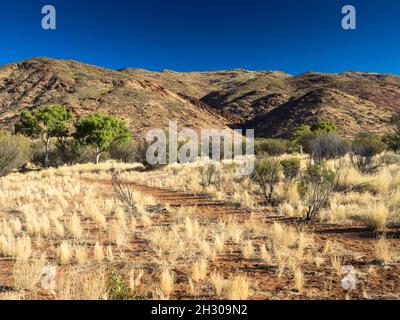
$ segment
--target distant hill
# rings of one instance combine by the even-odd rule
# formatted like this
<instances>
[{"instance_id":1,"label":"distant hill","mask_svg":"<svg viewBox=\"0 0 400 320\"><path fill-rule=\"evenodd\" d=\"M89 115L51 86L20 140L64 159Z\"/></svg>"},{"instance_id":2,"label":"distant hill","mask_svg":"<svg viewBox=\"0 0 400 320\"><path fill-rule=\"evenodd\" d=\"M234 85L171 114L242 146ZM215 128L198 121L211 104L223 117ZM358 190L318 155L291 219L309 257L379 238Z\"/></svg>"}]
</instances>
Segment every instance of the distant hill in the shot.
<instances>
[{"instance_id":1,"label":"distant hill","mask_svg":"<svg viewBox=\"0 0 400 320\"><path fill-rule=\"evenodd\" d=\"M226 128L230 122L217 111L198 101L189 99L167 89L149 78L138 75L133 76L125 73L106 69L73 61L58 60L43 58L33 59L0 67L0 125L6 128L11 128L24 108L33 108L48 104L61 104L66 106L79 117L97 111L118 116L126 120L134 135L143 135L147 129L168 127L168 120L176 120L179 125L195 128Z\"/></svg>"},{"instance_id":2,"label":"distant hill","mask_svg":"<svg viewBox=\"0 0 400 320\"><path fill-rule=\"evenodd\" d=\"M353 136L360 132L369 131L380 135L388 131L387 123L393 112L400 111L400 77L395 75L371 73L349 72L338 74L308 73L297 76L292 76L287 73L263 71L252 72L244 70L232 70L216 72L192 73L146 72L146 76L177 92L190 92L202 101L211 107L234 115L240 119L240 126L244 127L255 128L258 136L282 136L287 137L293 128L303 123L312 123L319 119L331 120L338 124L339 130L343 136ZM193 91L202 88L201 95ZM202 85L195 85L198 81Z\"/></svg>"},{"instance_id":3,"label":"distant hill","mask_svg":"<svg viewBox=\"0 0 400 320\"><path fill-rule=\"evenodd\" d=\"M79 116L96 111L117 115L127 121L133 133L142 136L147 129L166 126L169 120L176 120L180 125L195 128L206 128L245 127L255 128L257 136L274 136L287 137L293 128L303 123L312 123L320 118L337 122L341 135L352 136L360 132L369 131L380 135L388 131L387 124L392 113L400 110L400 77L394 75L353 72L338 74L308 73L296 76L274 71L251 71L240 69L220 71L180 73L168 70L161 72L153 72L142 69L126 68L118 71L110 70L73 61L42 58L36 58L0 67L0 126L11 128L23 108L32 108L51 103L60 103L65 105Z\"/></svg>"}]
</instances>

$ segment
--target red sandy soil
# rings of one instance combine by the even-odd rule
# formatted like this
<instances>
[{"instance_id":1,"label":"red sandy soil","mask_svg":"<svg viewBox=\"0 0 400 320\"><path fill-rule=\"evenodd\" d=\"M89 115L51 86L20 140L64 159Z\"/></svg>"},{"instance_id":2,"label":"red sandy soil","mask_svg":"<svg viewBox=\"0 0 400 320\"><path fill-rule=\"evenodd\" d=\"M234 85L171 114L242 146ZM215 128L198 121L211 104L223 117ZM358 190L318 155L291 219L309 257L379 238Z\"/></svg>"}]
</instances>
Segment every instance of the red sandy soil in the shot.
<instances>
[{"instance_id":1,"label":"red sandy soil","mask_svg":"<svg viewBox=\"0 0 400 320\"><path fill-rule=\"evenodd\" d=\"M286 272L280 277L277 276L277 267L273 265L268 265L257 259L247 260L243 258L240 246L228 242L223 254L218 256L214 262L210 262L209 270L219 271L224 275L244 273L249 277L254 290L251 299L346 299L395 299L400 297L400 267L399 263L383 266L377 262L374 256L374 242L379 235L359 225L349 226L331 225L315 223L306 223L302 220L278 217L272 208L266 208L255 213L269 225L276 221L285 224L300 226L313 233L316 243L322 247L326 241L337 242L344 250L345 265L351 265L356 269L358 281L356 289L349 293L344 290L341 285L341 280L345 275L338 276L328 258L318 270L314 264L306 264L302 266L304 277L304 289L302 293L297 292L294 286L293 274ZM173 209L181 206L196 207L196 213L200 224L218 220L221 216L234 215L240 222L249 217L250 212L230 203L213 200L206 196L187 193L138 185L133 185L136 190L156 198L157 202L161 204L169 204ZM137 231L131 242L131 249L127 253L126 260L114 266L120 269L122 274L129 264L141 265L146 274L142 288L145 293L142 298L151 298L150 291L145 288L153 286L158 280L157 257L144 236L147 230L139 226ZM193 296L188 291L187 277L190 273L190 266L180 264L179 269L173 269L176 284L172 299L213 299L213 294L209 285L199 285L197 295ZM0 291L13 291L12 282L12 270L13 262L6 259L0 259ZM105 196L111 197L113 192L109 181L84 180L92 184ZM391 239L396 247L400 249L400 227L396 227L386 230L386 236ZM153 219L153 225L168 225L174 218L169 214L164 212ZM37 291L35 294L27 293L25 298L49 299L53 297ZM255 245L267 242L265 236L252 240Z\"/></svg>"}]
</instances>

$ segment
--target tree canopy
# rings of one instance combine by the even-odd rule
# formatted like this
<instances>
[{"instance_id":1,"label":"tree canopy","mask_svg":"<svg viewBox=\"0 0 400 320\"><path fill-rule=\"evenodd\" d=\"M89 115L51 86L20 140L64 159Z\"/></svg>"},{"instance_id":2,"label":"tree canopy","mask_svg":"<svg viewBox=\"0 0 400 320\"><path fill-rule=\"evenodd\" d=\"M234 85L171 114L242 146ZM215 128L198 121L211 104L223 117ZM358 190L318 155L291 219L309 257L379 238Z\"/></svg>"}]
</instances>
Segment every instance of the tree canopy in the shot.
<instances>
[{"instance_id":1,"label":"tree canopy","mask_svg":"<svg viewBox=\"0 0 400 320\"><path fill-rule=\"evenodd\" d=\"M78 121L76 125L76 129L75 138L82 142L83 144L90 145L96 148L96 163L98 163L100 155L105 151L108 151L113 144L127 144L131 139L131 134L124 121L114 116L105 115L100 113L94 113Z\"/></svg>"},{"instance_id":2,"label":"tree canopy","mask_svg":"<svg viewBox=\"0 0 400 320\"><path fill-rule=\"evenodd\" d=\"M67 136L69 133L69 122L74 119L74 115L61 105L50 105L30 110L24 110L21 115L20 121L15 126L15 132L34 138L41 138L45 144L45 167L48 168L48 161L50 138L55 137L59 138Z\"/></svg>"},{"instance_id":3,"label":"tree canopy","mask_svg":"<svg viewBox=\"0 0 400 320\"><path fill-rule=\"evenodd\" d=\"M25 110L22 112L20 122L15 127L16 132L35 138L41 138L46 139L52 137L60 137L68 135L68 122L74 119L74 115L68 111L65 107L58 105L51 105L31 110Z\"/></svg>"}]
</instances>

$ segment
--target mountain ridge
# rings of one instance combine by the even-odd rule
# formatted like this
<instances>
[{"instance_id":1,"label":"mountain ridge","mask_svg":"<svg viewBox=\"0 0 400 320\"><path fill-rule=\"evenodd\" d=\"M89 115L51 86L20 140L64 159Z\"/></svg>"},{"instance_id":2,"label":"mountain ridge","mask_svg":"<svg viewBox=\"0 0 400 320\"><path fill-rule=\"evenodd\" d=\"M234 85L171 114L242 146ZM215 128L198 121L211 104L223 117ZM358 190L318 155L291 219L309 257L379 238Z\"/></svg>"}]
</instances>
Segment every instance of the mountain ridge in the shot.
<instances>
[{"instance_id":1,"label":"mountain ridge","mask_svg":"<svg viewBox=\"0 0 400 320\"><path fill-rule=\"evenodd\" d=\"M392 113L400 110L400 76L384 73L371 73L351 71L340 73L327 73L309 72L298 75L292 75L278 71L254 71L237 68L237 69L194 72L177 72L170 70L159 72L136 68L125 68L118 70L113 70L72 60L60 60L43 57L39 57L12 63L0 67L0 127L11 129L23 108L34 108L47 104L59 103L65 105L79 117L95 111L116 115L126 120L134 135L141 135L149 129L168 126L168 120L177 121L181 126L196 128L255 128L257 136L288 137L294 127L303 123L311 123L319 119L333 120L338 124L340 135L352 136L365 130L380 135L390 130L387 124Z\"/></svg>"}]
</instances>

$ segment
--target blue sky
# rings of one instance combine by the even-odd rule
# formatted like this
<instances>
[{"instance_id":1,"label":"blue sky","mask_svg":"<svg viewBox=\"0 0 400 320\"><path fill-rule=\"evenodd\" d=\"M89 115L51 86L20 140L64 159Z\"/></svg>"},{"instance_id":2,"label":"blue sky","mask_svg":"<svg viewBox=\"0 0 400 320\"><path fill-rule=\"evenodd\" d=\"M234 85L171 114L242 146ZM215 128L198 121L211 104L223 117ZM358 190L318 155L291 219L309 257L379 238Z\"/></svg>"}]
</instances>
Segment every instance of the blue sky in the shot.
<instances>
[{"instance_id":1,"label":"blue sky","mask_svg":"<svg viewBox=\"0 0 400 320\"><path fill-rule=\"evenodd\" d=\"M178 71L199 71L236 68L244 68L254 70L280 70L295 74L309 71L330 72L340 72L350 70L393 73L400 74L400 1L396 0L230 0L124 0L63 0L16 0L0 2L0 36L1 40L0 65L37 56L46 56L56 58L67 58L115 69L126 67L135 67L153 70L172 69ZM57 30L47 32L41 28L41 7L47 4L53 4L57 10ZM348 3L357 8L357 30L344 31L341 27L341 8Z\"/></svg>"}]
</instances>

